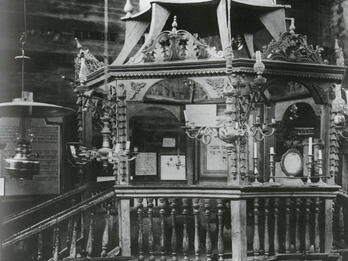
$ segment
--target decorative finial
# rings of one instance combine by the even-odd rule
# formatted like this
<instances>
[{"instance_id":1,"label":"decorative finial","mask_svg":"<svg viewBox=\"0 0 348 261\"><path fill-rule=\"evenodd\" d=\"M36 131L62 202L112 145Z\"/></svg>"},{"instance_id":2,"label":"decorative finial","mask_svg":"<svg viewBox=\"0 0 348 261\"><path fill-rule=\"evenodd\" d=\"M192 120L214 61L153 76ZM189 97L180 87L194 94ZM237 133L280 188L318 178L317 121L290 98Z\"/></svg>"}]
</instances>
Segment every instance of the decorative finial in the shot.
<instances>
[{"instance_id":1,"label":"decorative finial","mask_svg":"<svg viewBox=\"0 0 348 261\"><path fill-rule=\"evenodd\" d=\"M124 9L123 9L126 14L126 17L130 17L131 16L134 9L133 5L132 4L131 0L126 0L126 5L125 3Z\"/></svg>"},{"instance_id":2,"label":"decorative finial","mask_svg":"<svg viewBox=\"0 0 348 261\"><path fill-rule=\"evenodd\" d=\"M176 32L177 30L177 25L178 27L177 20L177 16L175 16L173 17L172 28L172 32Z\"/></svg>"},{"instance_id":3,"label":"decorative finial","mask_svg":"<svg viewBox=\"0 0 348 261\"><path fill-rule=\"evenodd\" d=\"M338 39L335 39L335 44L334 49L335 47L336 61L336 65L338 66L342 66L346 65L344 63L344 56L343 51L341 47L339 45Z\"/></svg>"},{"instance_id":4,"label":"decorative finial","mask_svg":"<svg viewBox=\"0 0 348 261\"><path fill-rule=\"evenodd\" d=\"M289 27L290 33L293 34L295 33L295 28L296 30L295 23L295 18L290 18L291 22L290 26Z\"/></svg>"},{"instance_id":5,"label":"decorative finial","mask_svg":"<svg viewBox=\"0 0 348 261\"><path fill-rule=\"evenodd\" d=\"M78 49L81 49L82 47L82 46L79 41L78 38L75 37L74 39L75 39L77 46Z\"/></svg>"},{"instance_id":6,"label":"decorative finial","mask_svg":"<svg viewBox=\"0 0 348 261\"><path fill-rule=\"evenodd\" d=\"M255 63L253 67L254 71L257 75L262 75L265 70L265 66L263 62L262 63L261 53L258 49L255 54Z\"/></svg>"}]
</instances>

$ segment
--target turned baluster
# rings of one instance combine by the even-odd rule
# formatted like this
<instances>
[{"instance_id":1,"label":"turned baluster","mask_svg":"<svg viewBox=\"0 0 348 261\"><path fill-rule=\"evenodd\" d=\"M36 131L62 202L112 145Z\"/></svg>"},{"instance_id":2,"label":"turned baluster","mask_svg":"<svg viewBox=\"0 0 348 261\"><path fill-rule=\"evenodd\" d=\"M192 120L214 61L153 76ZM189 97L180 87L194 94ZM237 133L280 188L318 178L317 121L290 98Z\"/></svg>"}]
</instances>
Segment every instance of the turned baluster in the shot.
<instances>
[{"instance_id":1,"label":"turned baluster","mask_svg":"<svg viewBox=\"0 0 348 261\"><path fill-rule=\"evenodd\" d=\"M265 209L264 226L264 253L265 255L269 255L270 244L269 241L269 227L268 223L269 217L269 198L266 198L265 201Z\"/></svg>"},{"instance_id":2,"label":"turned baluster","mask_svg":"<svg viewBox=\"0 0 348 261\"><path fill-rule=\"evenodd\" d=\"M210 217L210 199L206 199L205 202L204 207L205 205L205 211L206 227L206 231L205 244L207 261L211 261L212 259L212 244L211 240L210 223L209 221Z\"/></svg>"},{"instance_id":3,"label":"turned baluster","mask_svg":"<svg viewBox=\"0 0 348 261\"><path fill-rule=\"evenodd\" d=\"M182 244L183 249L184 259L185 261L189 260L188 256L189 246L188 227L187 223L188 207L188 199L182 199L183 215L183 246Z\"/></svg>"},{"instance_id":4,"label":"turned baluster","mask_svg":"<svg viewBox=\"0 0 348 261\"><path fill-rule=\"evenodd\" d=\"M223 255L224 255L224 251L223 232L223 212L224 214L223 205L223 201L222 199L218 199L217 202L217 208L218 226L218 237L217 241L218 255L219 256L218 259L219 261L223 261L224 260Z\"/></svg>"},{"instance_id":5,"label":"turned baluster","mask_svg":"<svg viewBox=\"0 0 348 261\"><path fill-rule=\"evenodd\" d=\"M137 208L138 226L138 259L139 261L143 261L144 260L143 245L143 203L142 205L143 200L142 198L138 198L137 201Z\"/></svg>"},{"instance_id":6,"label":"turned baluster","mask_svg":"<svg viewBox=\"0 0 348 261\"><path fill-rule=\"evenodd\" d=\"M343 205L339 205L338 210L338 220L339 238L340 244L343 248L345 245L345 236L344 213L344 209Z\"/></svg>"},{"instance_id":7,"label":"turned baluster","mask_svg":"<svg viewBox=\"0 0 348 261\"><path fill-rule=\"evenodd\" d=\"M253 246L253 252L255 256L258 256L260 251L260 245L259 228L259 200L260 199L256 198L254 200L254 207L253 211L254 217L254 229Z\"/></svg>"},{"instance_id":8,"label":"turned baluster","mask_svg":"<svg viewBox=\"0 0 348 261\"><path fill-rule=\"evenodd\" d=\"M154 251L154 243L153 224L153 200L154 199L150 198L148 200L147 198L147 203L148 209L147 207L148 212L149 224L148 243L149 257L149 261L153 261L155 260Z\"/></svg>"},{"instance_id":9,"label":"turned baluster","mask_svg":"<svg viewBox=\"0 0 348 261\"><path fill-rule=\"evenodd\" d=\"M317 253L321 252L320 251L320 237L319 226L319 222L320 204L320 199L318 198L316 198L315 201L314 218L315 216L314 225L314 251Z\"/></svg>"},{"instance_id":10,"label":"turned baluster","mask_svg":"<svg viewBox=\"0 0 348 261\"><path fill-rule=\"evenodd\" d=\"M110 220L111 206L111 202L108 202L106 205L105 223L105 225L102 237L102 251L100 255L102 257L106 257L107 255L107 251L109 243L110 238L109 240Z\"/></svg>"},{"instance_id":11,"label":"turned baluster","mask_svg":"<svg viewBox=\"0 0 348 261\"><path fill-rule=\"evenodd\" d=\"M279 208L279 199L277 198L275 198L274 203L274 254L278 254L279 252L279 235L278 226Z\"/></svg>"},{"instance_id":12,"label":"turned baluster","mask_svg":"<svg viewBox=\"0 0 348 261\"><path fill-rule=\"evenodd\" d=\"M290 209L291 203L291 201L288 197L285 201L286 210L285 213L285 221L286 225L285 236L285 253L290 253L290 245L291 241L290 232L290 219L291 207Z\"/></svg>"},{"instance_id":13,"label":"turned baluster","mask_svg":"<svg viewBox=\"0 0 348 261\"><path fill-rule=\"evenodd\" d=\"M301 200L302 199L298 198L296 200L296 209L295 232L295 247L296 253L300 253L301 243L300 224L301 206Z\"/></svg>"},{"instance_id":14,"label":"turned baluster","mask_svg":"<svg viewBox=\"0 0 348 261\"><path fill-rule=\"evenodd\" d=\"M43 236L41 231L38 235L37 242L37 261L42 261L43 259Z\"/></svg>"},{"instance_id":15,"label":"turned baluster","mask_svg":"<svg viewBox=\"0 0 348 261\"><path fill-rule=\"evenodd\" d=\"M66 233L66 247L68 252L70 252L71 238L72 224L73 226L72 219L69 219L68 221Z\"/></svg>"},{"instance_id":16,"label":"turned baluster","mask_svg":"<svg viewBox=\"0 0 348 261\"><path fill-rule=\"evenodd\" d=\"M194 247L195 257L195 261L200 261L200 256L199 258L200 252L200 247L199 228L199 216L200 210L199 199L193 199L193 206L194 224Z\"/></svg>"},{"instance_id":17,"label":"turned baluster","mask_svg":"<svg viewBox=\"0 0 348 261\"><path fill-rule=\"evenodd\" d=\"M86 249L87 258L88 258L92 257L94 244L94 212L93 208L90 212L89 221L88 232L88 236L87 240Z\"/></svg>"},{"instance_id":18,"label":"turned baluster","mask_svg":"<svg viewBox=\"0 0 348 261\"><path fill-rule=\"evenodd\" d=\"M310 250L310 216L310 207L311 201L308 197L305 202L305 250L308 254Z\"/></svg>"},{"instance_id":19,"label":"turned baluster","mask_svg":"<svg viewBox=\"0 0 348 261\"><path fill-rule=\"evenodd\" d=\"M77 235L78 231L77 230L78 222L78 218L76 215L73 219L73 223L72 234L71 242L69 256L71 258L76 258L77 256Z\"/></svg>"},{"instance_id":20,"label":"turned baluster","mask_svg":"<svg viewBox=\"0 0 348 261\"><path fill-rule=\"evenodd\" d=\"M171 248L172 260L175 261L177 260L176 254L177 246L176 226L176 203L174 198L170 203L171 213L171 224L172 228L171 239Z\"/></svg>"},{"instance_id":21,"label":"turned baluster","mask_svg":"<svg viewBox=\"0 0 348 261\"><path fill-rule=\"evenodd\" d=\"M59 253L60 237L60 232L59 225L56 225L54 228L54 243L53 256L52 260L54 261L58 261L59 257Z\"/></svg>"},{"instance_id":22,"label":"turned baluster","mask_svg":"<svg viewBox=\"0 0 348 261\"><path fill-rule=\"evenodd\" d=\"M165 199L161 198L159 199L160 215L160 244L161 256L160 260L162 261L166 261L166 257L165 242L165 205Z\"/></svg>"}]
</instances>

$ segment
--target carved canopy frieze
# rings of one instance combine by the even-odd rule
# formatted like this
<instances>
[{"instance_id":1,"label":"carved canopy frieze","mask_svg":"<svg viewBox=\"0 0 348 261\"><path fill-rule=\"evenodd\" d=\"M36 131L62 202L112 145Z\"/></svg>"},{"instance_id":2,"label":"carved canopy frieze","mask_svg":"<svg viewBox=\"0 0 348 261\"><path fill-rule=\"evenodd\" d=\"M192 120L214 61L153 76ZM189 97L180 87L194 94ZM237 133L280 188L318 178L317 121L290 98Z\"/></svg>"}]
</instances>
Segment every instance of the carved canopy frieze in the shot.
<instances>
[{"instance_id":1,"label":"carved canopy frieze","mask_svg":"<svg viewBox=\"0 0 348 261\"><path fill-rule=\"evenodd\" d=\"M186 60L194 60L214 58L223 58L223 52L217 52L215 47L211 47L197 38L199 37L193 35L187 31L183 30L177 30L177 26L176 17L175 17L172 25L173 27L171 31L164 31L159 34L151 43L151 44L145 47L142 52L142 58L140 63L163 62L177 61Z\"/></svg>"},{"instance_id":2,"label":"carved canopy frieze","mask_svg":"<svg viewBox=\"0 0 348 261\"><path fill-rule=\"evenodd\" d=\"M294 33L296 32L286 32L281 35L278 41L272 40L269 44L265 49L263 53L264 59L271 60L277 60L291 62L311 63L320 64L326 64L322 58L321 54L322 48L318 47L314 48L313 46L308 44L307 40L307 36Z\"/></svg>"}]
</instances>

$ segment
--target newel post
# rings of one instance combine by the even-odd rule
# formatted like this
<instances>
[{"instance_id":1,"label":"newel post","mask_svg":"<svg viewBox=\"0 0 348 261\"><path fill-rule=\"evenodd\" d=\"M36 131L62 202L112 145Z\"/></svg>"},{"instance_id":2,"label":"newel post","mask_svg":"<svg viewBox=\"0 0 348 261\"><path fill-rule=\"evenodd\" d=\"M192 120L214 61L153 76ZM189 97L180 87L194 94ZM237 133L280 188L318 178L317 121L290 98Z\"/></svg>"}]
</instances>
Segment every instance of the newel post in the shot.
<instances>
[{"instance_id":1,"label":"newel post","mask_svg":"<svg viewBox=\"0 0 348 261\"><path fill-rule=\"evenodd\" d=\"M247 236L246 232L247 228L247 221L246 223L247 215L246 200L242 199L238 200L230 200L231 212L231 227L232 249L232 261L247 261Z\"/></svg>"},{"instance_id":2,"label":"newel post","mask_svg":"<svg viewBox=\"0 0 348 261\"><path fill-rule=\"evenodd\" d=\"M325 243L324 248L324 252L329 252L332 250L333 240L333 226L332 228L333 220L333 199L325 199L325 205L324 209L325 213L325 239L324 237Z\"/></svg>"},{"instance_id":3,"label":"newel post","mask_svg":"<svg viewBox=\"0 0 348 261\"><path fill-rule=\"evenodd\" d=\"M116 201L118 205L118 222L119 242L121 249L122 256L131 256L131 230L130 207L130 199L117 199L117 193L116 195ZM124 151L126 149L127 137L127 128L126 105L126 93L125 86L119 83L117 93L118 98L117 125L117 141L120 145L120 150ZM118 163L117 168L117 176L116 180L115 189L117 189L117 184L128 185L129 183L128 163L125 159L121 159Z\"/></svg>"}]
</instances>

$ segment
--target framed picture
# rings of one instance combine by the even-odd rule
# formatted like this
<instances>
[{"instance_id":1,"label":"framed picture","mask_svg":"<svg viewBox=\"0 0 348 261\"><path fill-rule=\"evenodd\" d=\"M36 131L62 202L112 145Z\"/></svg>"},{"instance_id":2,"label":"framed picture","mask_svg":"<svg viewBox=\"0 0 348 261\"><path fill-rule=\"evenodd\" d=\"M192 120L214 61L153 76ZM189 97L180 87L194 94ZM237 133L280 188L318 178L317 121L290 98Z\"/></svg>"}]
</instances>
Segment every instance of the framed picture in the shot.
<instances>
[{"instance_id":1,"label":"framed picture","mask_svg":"<svg viewBox=\"0 0 348 261\"><path fill-rule=\"evenodd\" d=\"M160 166L161 180L186 180L186 156L184 155L178 155L172 154L174 155L160 155Z\"/></svg>"},{"instance_id":2,"label":"framed picture","mask_svg":"<svg viewBox=\"0 0 348 261\"><path fill-rule=\"evenodd\" d=\"M155 152L139 152L136 158L135 163L135 175L138 176L156 176L157 174L157 153Z\"/></svg>"}]
</instances>

